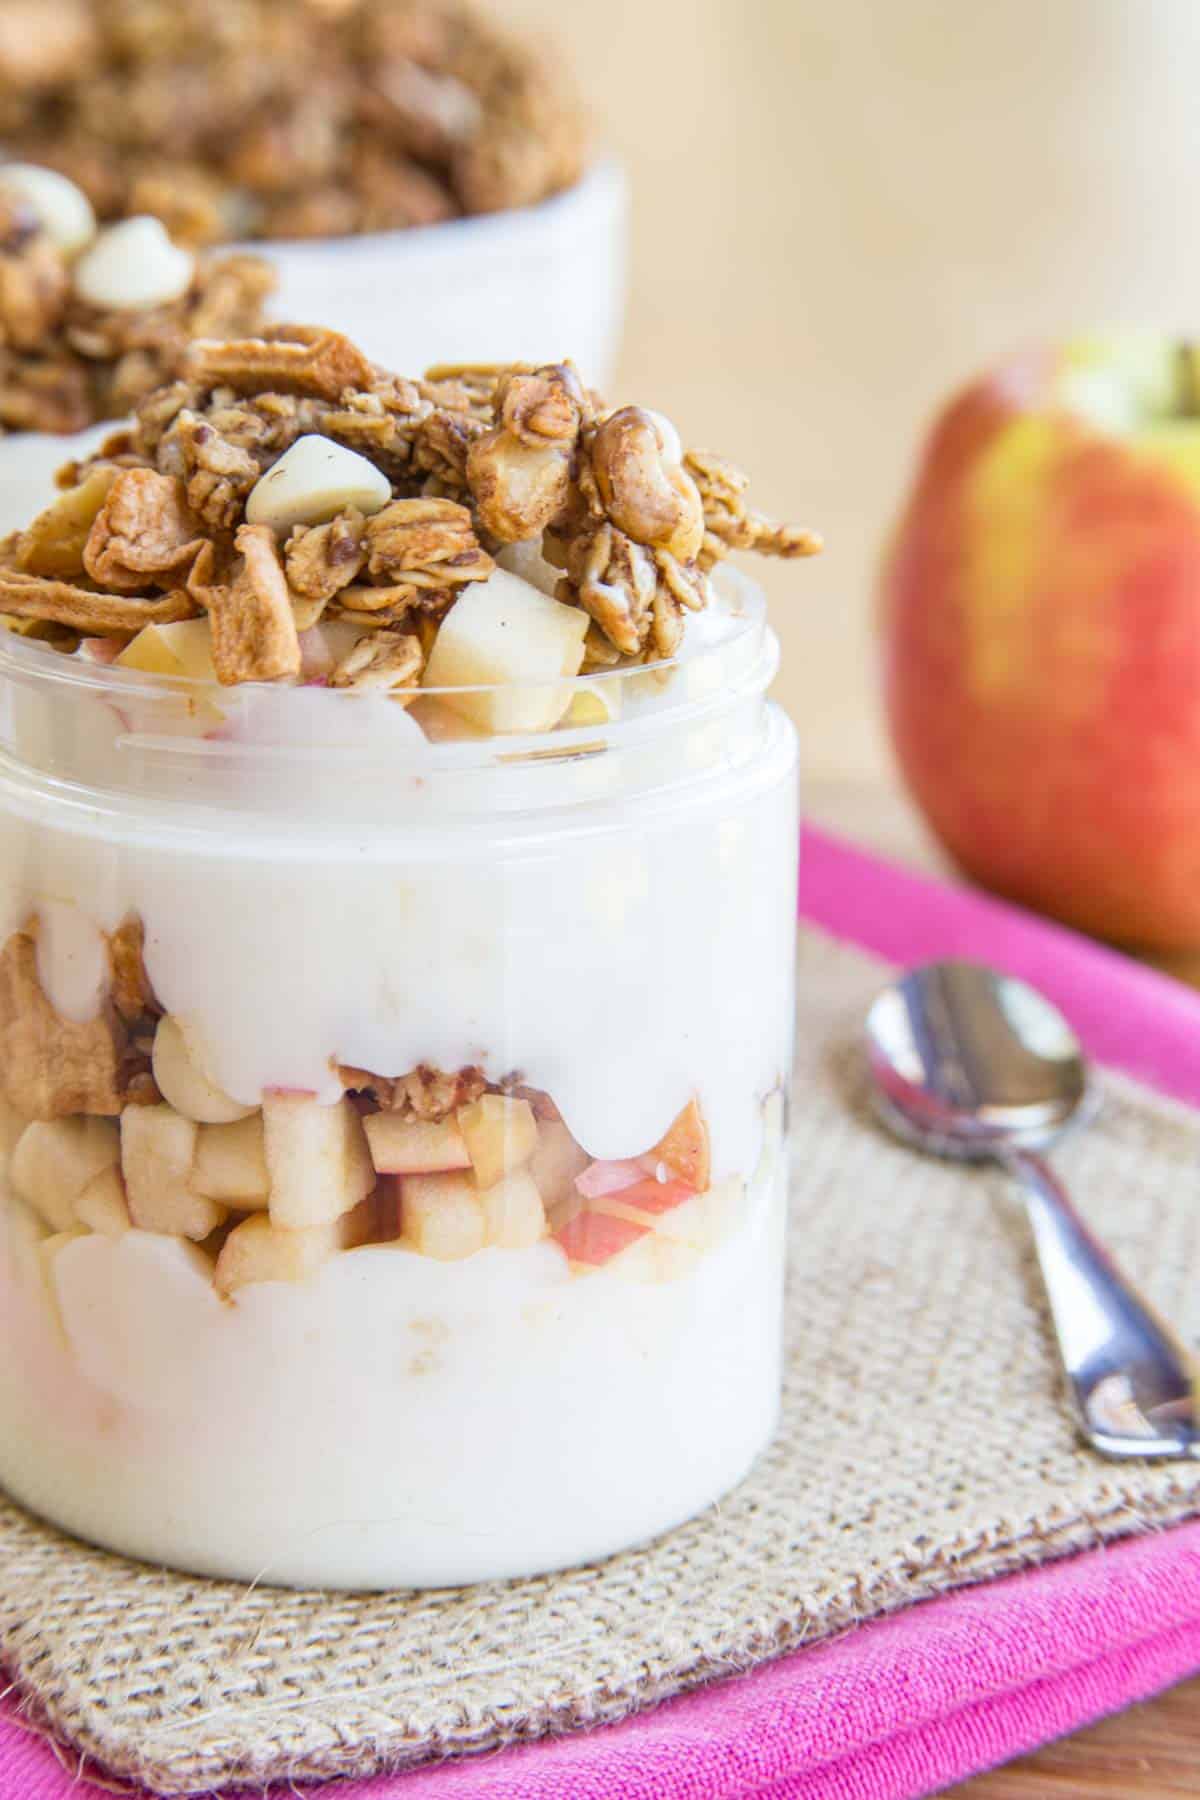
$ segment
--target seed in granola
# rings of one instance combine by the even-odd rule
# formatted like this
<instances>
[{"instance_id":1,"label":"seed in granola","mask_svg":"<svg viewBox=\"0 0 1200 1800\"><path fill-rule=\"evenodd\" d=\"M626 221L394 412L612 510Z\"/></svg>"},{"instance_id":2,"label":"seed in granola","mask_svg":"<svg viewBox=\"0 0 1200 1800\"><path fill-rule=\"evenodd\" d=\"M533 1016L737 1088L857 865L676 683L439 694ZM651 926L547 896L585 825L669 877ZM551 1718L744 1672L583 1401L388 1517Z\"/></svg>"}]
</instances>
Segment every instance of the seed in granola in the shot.
<instances>
[{"instance_id":1,"label":"seed in granola","mask_svg":"<svg viewBox=\"0 0 1200 1800\"><path fill-rule=\"evenodd\" d=\"M376 513L390 502L392 491L388 478L366 457L316 433L300 436L259 480L246 499L245 518L251 525L266 525L280 536L298 525L318 525L351 507L366 515Z\"/></svg>"},{"instance_id":2,"label":"seed in granola","mask_svg":"<svg viewBox=\"0 0 1200 1800\"><path fill-rule=\"evenodd\" d=\"M196 271L194 254L173 244L160 220L147 215L124 220L102 232L74 265L73 284L78 297L101 310L126 311L154 308L174 302L187 293Z\"/></svg>"},{"instance_id":3,"label":"seed in granola","mask_svg":"<svg viewBox=\"0 0 1200 1800\"><path fill-rule=\"evenodd\" d=\"M361 639L337 665L330 678L330 686L365 691L394 692L403 689L415 689L425 660L420 640L417 636L388 629Z\"/></svg>"},{"instance_id":4,"label":"seed in granola","mask_svg":"<svg viewBox=\"0 0 1200 1800\"><path fill-rule=\"evenodd\" d=\"M363 514L354 507L337 514L332 520L317 526L296 526L287 539L284 551L285 573L293 597L314 604L317 609L313 622L328 601L355 580L366 557Z\"/></svg>"}]
</instances>

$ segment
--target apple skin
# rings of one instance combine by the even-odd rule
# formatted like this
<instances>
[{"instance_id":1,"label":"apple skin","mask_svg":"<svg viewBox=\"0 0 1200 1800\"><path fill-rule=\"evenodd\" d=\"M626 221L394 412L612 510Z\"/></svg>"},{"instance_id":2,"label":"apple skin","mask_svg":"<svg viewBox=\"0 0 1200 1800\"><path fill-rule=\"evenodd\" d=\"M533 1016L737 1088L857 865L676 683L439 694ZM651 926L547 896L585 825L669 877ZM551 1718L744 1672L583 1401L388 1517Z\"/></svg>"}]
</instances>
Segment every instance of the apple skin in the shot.
<instances>
[{"instance_id":1,"label":"apple skin","mask_svg":"<svg viewBox=\"0 0 1200 1800\"><path fill-rule=\"evenodd\" d=\"M940 840L967 875L1003 895L1113 942L1164 952L1200 946L1200 416L1115 434L1054 402L1055 352L1015 360L960 393L935 424L885 560L882 584L886 706L892 737L906 780Z\"/></svg>"}]
</instances>

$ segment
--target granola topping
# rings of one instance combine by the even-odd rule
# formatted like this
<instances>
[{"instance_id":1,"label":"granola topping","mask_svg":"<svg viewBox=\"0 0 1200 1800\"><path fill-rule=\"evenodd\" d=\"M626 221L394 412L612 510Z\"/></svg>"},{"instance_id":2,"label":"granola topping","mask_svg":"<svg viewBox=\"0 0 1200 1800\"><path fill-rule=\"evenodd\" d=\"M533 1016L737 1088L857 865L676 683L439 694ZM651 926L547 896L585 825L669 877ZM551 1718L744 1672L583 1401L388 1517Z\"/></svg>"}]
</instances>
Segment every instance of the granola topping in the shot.
<instances>
[{"instance_id":1,"label":"granola topping","mask_svg":"<svg viewBox=\"0 0 1200 1800\"><path fill-rule=\"evenodd\" d=\"M155 217L135 217L96 236L90 207L84 195L51 169L21 165L0 168L0 434L13 431L76 432L95 422L123 414L178 371L186 345L197 334L227 335L256 329L275 278L266 264L253 256L200 257L172 243Z\"/></svg>"},{"instance_id":2,"label":"granola topping","mask_svg":"<svg viewBox=\"0 0 1200 1800\"><path fill-rule=\"evenodd\" d=\"M357 627L361 636L332 659L330 685L410 698L463 595L483 583L495 602L460 614L436 659L443 688L527 683L673 658L683 643L687 616L711 603L710 571L733 549L784 557L809 556L821 546L813 532L771 521L750 508L745 475L707 451L681 453L673 427L648 408L607 409L570 364L441 367L413 380L381 370L332 329L279 326L251 339L201 340L187 352L179 379L144 396L129 427L113 435L91 459L62 471L63 494L29 526L0 545L0 610L10 622L34 619L125 643L147 624L207 617L220 682L300 682L305 665L298 636L328 619ZM548 730L570 702L544 687L536 704L483 709L463 699L459 710L484 730Z\"/></svg>"},{"instance_id":3,"label":"granola topping","mask_svg":"<svg viewBox=\"0 0 1200 1800\"><path fill-rule=\"evenodd\" d=\"M77 182L103 220L153 213L179 241L198 246L233 239L327 236L434 224L457 216L531 205L575 183L584 167L587 135L582 109L562 68L539 47L505 31L466 0L295 0L284 6L263 0L72 0L70 7L8 6L0 26L0 118L8 154L52 167Z\"/></svg>"}]
</instances>

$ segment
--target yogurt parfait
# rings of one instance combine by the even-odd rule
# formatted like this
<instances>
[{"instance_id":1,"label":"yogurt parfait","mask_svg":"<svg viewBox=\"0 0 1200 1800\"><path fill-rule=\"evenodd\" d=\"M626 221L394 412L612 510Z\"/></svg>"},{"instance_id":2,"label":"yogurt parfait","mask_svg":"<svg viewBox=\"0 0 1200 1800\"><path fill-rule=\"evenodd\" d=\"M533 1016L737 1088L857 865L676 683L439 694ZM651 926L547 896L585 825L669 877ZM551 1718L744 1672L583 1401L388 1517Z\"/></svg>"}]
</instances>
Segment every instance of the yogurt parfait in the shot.
<instances>
[{"instance_id":1,"label":"yogurt parfait","mask_svg":"<svg viewBox=\"0 0 1200 1800\"><path fill-rule=\"evenodd\" d=\"M610 1554L694 1515L739 1481L771 1435L778 1402L797 830L794 733L764 695L778 658L758 588L724 561L731 550L804 557L818 540L755 512L740 472L713 454L684 450L672 423L646 407L607 407L570 365L439 368L414 381L378 369L333 330L281 326L260 337L193 344L183 377L145 397L129 426L62 472L56 500L0 545L0 1469L12 1497L76 1534L126 1554L222 1577L342 1587L434 1586L534 1573Z\"/></svg>"}]
</instances>

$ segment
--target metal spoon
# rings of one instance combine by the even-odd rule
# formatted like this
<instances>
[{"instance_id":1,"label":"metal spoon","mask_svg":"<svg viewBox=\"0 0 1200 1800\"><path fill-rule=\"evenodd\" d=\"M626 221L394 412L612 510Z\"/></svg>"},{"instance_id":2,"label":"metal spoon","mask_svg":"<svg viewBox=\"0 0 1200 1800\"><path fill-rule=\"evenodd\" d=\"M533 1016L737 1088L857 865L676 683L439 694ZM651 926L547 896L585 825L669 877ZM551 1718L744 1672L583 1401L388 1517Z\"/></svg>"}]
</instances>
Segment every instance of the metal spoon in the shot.
<instances>
[{"instance_id":1,"label":"metal spoon","mask_svg":"<svg viewBox=\"0 0 1200 1800\"><path fill-rule=\"evenodd\" d=\"M1200 1456L1200 1419L1193 1360L1086 1226L1039 1152L1097 1102L1079 1044L1059 1011L1027 984L970 963L949 961L918 968L879 995L867 1017L866 1042L874 1103L883 1122L904 1139L944 1157L1000 1162L1022 1186L1064 1367L1084 1435L1094 1448L1111 1458Z\"/></svg>"}]
</instances>

